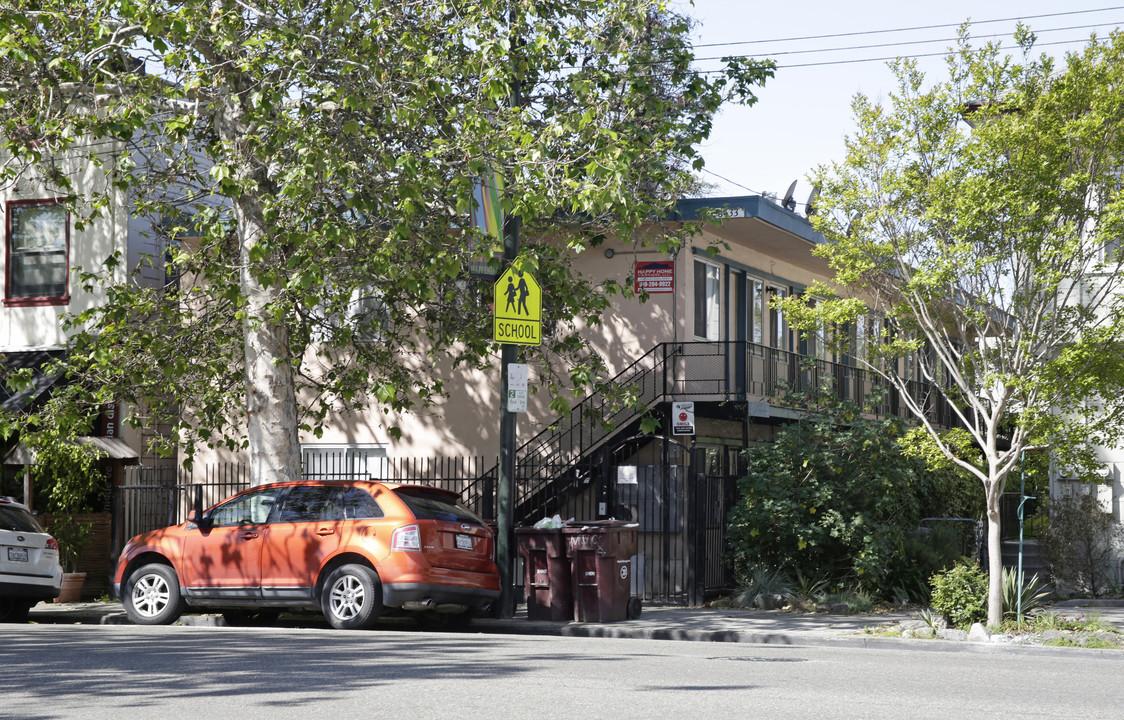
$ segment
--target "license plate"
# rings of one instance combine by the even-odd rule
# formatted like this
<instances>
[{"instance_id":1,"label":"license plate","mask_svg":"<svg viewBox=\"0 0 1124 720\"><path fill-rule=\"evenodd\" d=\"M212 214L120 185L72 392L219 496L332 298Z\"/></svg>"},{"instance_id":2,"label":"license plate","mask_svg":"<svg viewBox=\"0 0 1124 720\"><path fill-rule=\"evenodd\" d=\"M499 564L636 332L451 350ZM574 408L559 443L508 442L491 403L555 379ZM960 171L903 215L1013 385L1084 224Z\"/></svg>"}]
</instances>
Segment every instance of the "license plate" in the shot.
<instances>
[{"instance_id":1,"label":"license plate","mask_svg":"<svg viewBox=\"0 0 1124 720\"><path fill-rule=\"evenodd\" d=\"M455 537L455 544L457 549L472 550L474 546L473 539L470 535L456 534Z\"/></svg>"},{"instance_id":2,"label":"license plate","mask_svg":"<svg viewBox=\"0 0 1124 720\"><path fill-rule=\"evenodd\" d=\"M14 562L29 562L29 557L28 550L25 548L16 548L8 547L8 560Z\"/></svg>"}]
</instances>

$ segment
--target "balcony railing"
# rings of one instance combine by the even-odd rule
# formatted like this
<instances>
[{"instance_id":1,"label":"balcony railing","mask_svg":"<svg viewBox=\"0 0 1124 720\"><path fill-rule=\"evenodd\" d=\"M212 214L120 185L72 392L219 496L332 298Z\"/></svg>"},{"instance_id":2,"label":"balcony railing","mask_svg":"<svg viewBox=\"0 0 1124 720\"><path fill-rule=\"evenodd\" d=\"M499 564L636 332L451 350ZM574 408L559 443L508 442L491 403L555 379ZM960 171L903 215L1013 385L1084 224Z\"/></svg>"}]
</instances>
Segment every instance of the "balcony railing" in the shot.
<instances>
[{"instance_id":1,"label":"balcony railing","mask_svg":"<svg viewBox=\"0 0 1124 720\"><path fill-rule=\"evenodd\" d=\"M888 386L882 377L854 366L815 358L753 343L731 341L660 343L611 380L609 392L592 394L572 408L571 412L524 443L516 452L516 509L520 517L540 512L550 498L564 493L569 484L580 484L579 464L618 431L639 420L645 410L671 400L746 402L773 400L784 387L799 392L819 387L831 387L841 398L860 402L879 387L887 387L882 403L873 410L879 416L912 417L898 390ZM926 409L930 420L940 426L950 426L953 417L945 399L930 385L913 381L906 386L914 401ZM496 474L496 467L465 490L465 498L486 514L495 509L490 497Z\"/></svg>"}]
</instances>

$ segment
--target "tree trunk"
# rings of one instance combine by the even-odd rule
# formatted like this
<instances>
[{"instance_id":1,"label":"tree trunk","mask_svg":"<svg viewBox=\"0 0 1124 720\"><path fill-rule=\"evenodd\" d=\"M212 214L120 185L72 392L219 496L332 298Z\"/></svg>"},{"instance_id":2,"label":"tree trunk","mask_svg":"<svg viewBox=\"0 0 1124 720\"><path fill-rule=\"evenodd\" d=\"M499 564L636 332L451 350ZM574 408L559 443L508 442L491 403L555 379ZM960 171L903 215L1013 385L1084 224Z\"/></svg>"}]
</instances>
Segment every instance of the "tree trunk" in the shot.
<instances>
[{"instance_id":1,"label":"tree trunk","mask_svg":"<svg viewBox=\"0 0 1124 720\"><path fill-rule=\"evenodd\" d=\"M989 579L988 588L988 613L987 626L992 627L997 627L1002 624L1003 614L1003 596L1002 573L1003 569L1001 527L999 507L1000 493L992 490L994 484L986 491L987 507L987 530L988 566Z\"/></svg>"},{"instance_id":2,"label":"tree trunk","mask_svg":"<svg viewBox=\"0 0 1124 720\"><path fill-rule=\"evenodd\" d=\"M274 305L281 297L282 287L264 284L256 271L269 265L271 257L254 259L254 247L270 235L258 193L268 192L271 184L265 169L249 152L233 169L242 190L240 195L232 198L239 252L240 288L246 303L243 323L246 402L246 433L251 485L299 479L301 475L297 406L289 336L282 312L275 320ZM234 149L247 144L245 111L241 104L246 89L236 73L230 76L228 94L215 118L215 128L222 141Z\"/></svg>"},{"instance_id":3,"label":"tree trunk","mask_svg":"<svg viewBox=\"0 0 1124 720\"><path fill-rule=\"evenodd\" d=\"M288 333L285 322L272 320L270 305L280 297L280 288L264 286L254 274L250 256L254 243L266 230L259 204L252 198L241 198L235 204L239 243L241 289L246 299L246 316L243 323L244 341L247 432L251 486L257 486L265 483L299 479L301 475L297 409Z\"/></svg>"}]
</instances>

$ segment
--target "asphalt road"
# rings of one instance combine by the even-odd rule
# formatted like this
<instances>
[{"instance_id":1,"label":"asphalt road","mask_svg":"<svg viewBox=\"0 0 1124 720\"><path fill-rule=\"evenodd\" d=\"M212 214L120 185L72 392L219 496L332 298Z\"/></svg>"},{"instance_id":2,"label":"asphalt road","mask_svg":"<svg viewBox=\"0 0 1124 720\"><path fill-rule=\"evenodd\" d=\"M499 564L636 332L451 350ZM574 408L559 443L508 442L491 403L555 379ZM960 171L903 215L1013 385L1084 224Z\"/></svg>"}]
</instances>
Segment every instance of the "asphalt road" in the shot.
<instances>
[{"instance_id":1,"label":"asphalt road","mask_svg":"<svg viewBox=\"0 0 1124 720\"><path fill-rule=\"evenodd\" d=\"M207 718L253 720L380 718L637 718L675 717L856 718L1113 718L1124 712L1120 656L1084 650L1046 655L1010 653L948 653L908 650L669 642L665 641L398 632L348 632L298 628L242 629L187 627L0 625L0 718L16 720L128 720L132 718Z\"/></svg>"}]
</instances>

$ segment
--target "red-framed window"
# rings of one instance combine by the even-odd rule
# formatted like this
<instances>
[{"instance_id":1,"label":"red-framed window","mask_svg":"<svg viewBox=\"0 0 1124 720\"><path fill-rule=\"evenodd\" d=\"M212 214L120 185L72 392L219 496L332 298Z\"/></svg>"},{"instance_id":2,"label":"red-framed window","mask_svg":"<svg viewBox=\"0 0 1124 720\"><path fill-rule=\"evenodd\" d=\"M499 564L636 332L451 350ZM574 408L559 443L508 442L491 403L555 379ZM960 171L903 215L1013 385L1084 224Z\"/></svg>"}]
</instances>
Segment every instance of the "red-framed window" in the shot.
<instances>
[{"instance_id":1,"label":"red-framed window","mask_svg":"<svg viewBox=\"0 0 1124 720\"><path fill-rule=\"evenodd\" d=\"M14 201L7 203L5 219L6 276L4 303L9 306L32 305L64 305L69 303L69 213L62 199L50 199Z\"/></svg>"}]
</instances>

